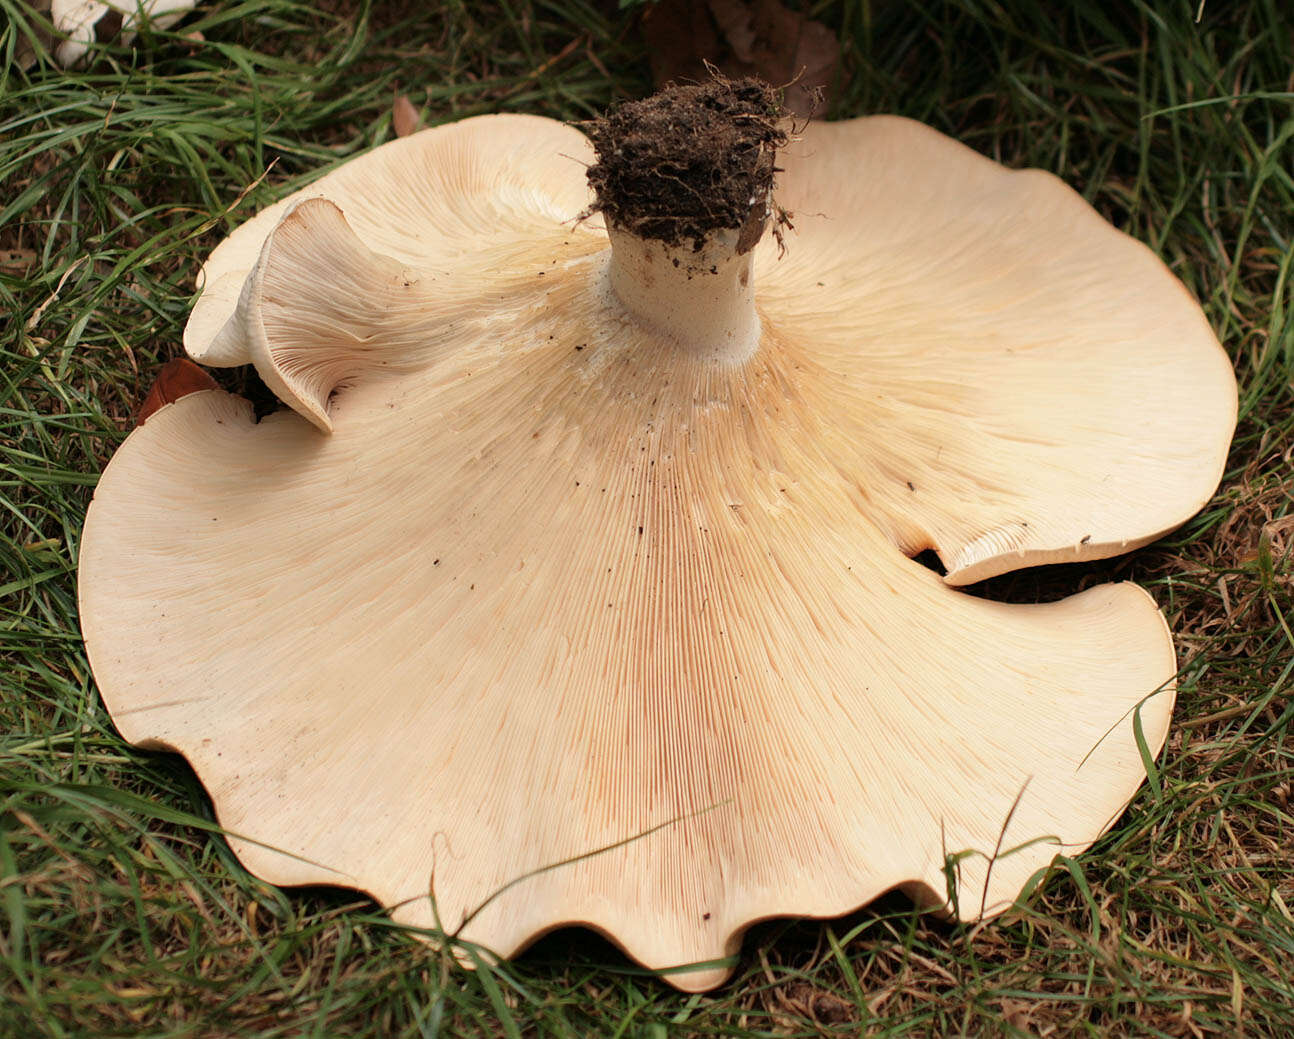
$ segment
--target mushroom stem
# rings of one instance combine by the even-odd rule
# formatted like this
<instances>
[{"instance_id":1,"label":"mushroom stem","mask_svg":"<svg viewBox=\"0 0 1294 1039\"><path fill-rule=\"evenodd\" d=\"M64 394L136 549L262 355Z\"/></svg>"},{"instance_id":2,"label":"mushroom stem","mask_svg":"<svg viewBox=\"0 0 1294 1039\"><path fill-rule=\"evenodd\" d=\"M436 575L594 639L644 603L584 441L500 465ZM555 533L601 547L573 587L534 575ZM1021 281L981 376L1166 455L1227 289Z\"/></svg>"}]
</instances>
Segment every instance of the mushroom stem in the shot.
<instances>
[{"instance_id":1,"label":"mushroom stem","mask_svg":"<svg viewBox=\"0 0 1294 1039\"><path fill-rule=\"evenodd\" d=\"M769 221L777 149L788 140L775 91L756 80L729 81L718 77L712 83L667 89L642 101L625 103L591 125L591 137L598 160L586 173L597 198L589 211L603 213L612 245L609 281L614 296L639 322L672 339L697 356L738 362L750 356L758 344L759 328L751 281L751 253Z\"/></svg>"},{"instance_id":2,"label":"mushroom stem","mask_svg":"<svg viewBox=\"0 0 1294 1039\"><path fill-rule=\"evenodd\" d=\"M694 355L735 364L749 358L758 344L760 325L755 308L752 275L752 251L738 252L738 230L713 231L700 250L639 237L628 231L611 227L608 231L612 247L609 271L610 288L618 301L636 319L656 331L665 334Z\"/></svg>"}]
</instances>

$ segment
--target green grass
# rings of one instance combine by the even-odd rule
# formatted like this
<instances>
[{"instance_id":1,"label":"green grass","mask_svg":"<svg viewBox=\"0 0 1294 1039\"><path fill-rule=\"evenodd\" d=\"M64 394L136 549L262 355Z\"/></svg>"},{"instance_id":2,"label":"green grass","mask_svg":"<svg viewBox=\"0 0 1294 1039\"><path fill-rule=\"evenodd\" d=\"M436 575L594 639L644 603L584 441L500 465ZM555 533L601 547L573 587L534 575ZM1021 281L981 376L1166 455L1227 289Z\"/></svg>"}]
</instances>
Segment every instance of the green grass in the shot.
<instances>
[{"instance_id":1,"label":"green grass","mask_svg":"<svg viewBox=\"0 0 1294 1039\"><path fill-rule=\"evenodd\" d=\"M1242 416L1227 474L1214 502L1170 539L1125 559L998 579L984 592L1024 600L1058 595L1112 575L1143 581L1168 613L1184 664L1176 727L1151 785L1091 853L1061 862L1020 908L983 928L942 925L893 897L837 922L770 922L751 929L733 982L707 996L681 996L585 933L551 935L514 963L470 974L389 923L375 906L346 891L276 891L245 873L220 839L201 786L182 760L124 745L99 702L77 631L74 560L88 496L161 361L176 355L199 260L229 229L292 186L390 136L390 99L402 90L435 122L504 109L582 120L616 97L642 95L650 80L632 9L578 0L365 4L210 0L177 31L201 30L206 42L149 34L134 49L104 48L88 70L0 70L0 939L0 1034L68 1036L791 1035L1294 1035L1294 519L1294 34L1284 0L1226 3L1140 2L1037 5L1028 0L886 0L814 7L842 36L842 81L831 115L894 111L928 122L1009 165L1049 168L1077 187L1104 215L1154 247L1199 298L1237 366ZM0 57L17 45L13 28L0 30Z\"/></svg>"}]
</instances>

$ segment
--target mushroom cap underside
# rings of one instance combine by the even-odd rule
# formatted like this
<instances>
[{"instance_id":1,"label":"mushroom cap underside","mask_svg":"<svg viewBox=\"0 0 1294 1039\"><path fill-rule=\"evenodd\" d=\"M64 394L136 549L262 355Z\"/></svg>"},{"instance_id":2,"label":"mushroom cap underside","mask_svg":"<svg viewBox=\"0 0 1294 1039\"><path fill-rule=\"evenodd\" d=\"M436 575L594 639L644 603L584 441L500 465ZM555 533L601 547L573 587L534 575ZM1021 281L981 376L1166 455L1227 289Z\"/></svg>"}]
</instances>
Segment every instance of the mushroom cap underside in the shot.
<instances>
[{"instance_id":1,"label":"mushroom cap underside","mask_svg":"<svg viewBox=\"0 0 1294 1039\"><path fill-rule=\"evenodd\" d=\"M375 203L315 184L339 205L294 202L212 255L207 282L240 288L211 296L185 340L195 355L219 340L227 364L252 360L297 381L337 378L321 400L330 435L286 411L255 423L244 401L204 391L163 408L129 438L101 480L82 541L81 604L86 643L105 702L128 740L179 749L195 764L242 859L266 880L359 886L420 926L439 921L504 956L563 922L592 925L654 968L724 957L756 918L844 912L897 885L942 905L951 854L958 915L999 911L1056 852L1086 848L1125 806L1167 733L1175 668L1170 636L1148 595L1129 585L1105 586L1047 606L1006 606L964 596L903 555L934 544L957 582L1043 560L1104 555L1180 523L1212 489L1234 407L1234 383L1198 308L1147 250L1107 227L1058 181L1001 169L916 124L886 118L813 129L789 159L780 197L800 209L786 259L759 255L761 346L744 365L706 365L625 318L606 294L602 239L567 222L588 200L564 170L580 135L543 120L500 115L396 141L402 177L425 166L445 214L413 198L379 235ZM932 157L966 166L946 177L964 196L944 216L892 211ZM1078 277L1024 249L1032 221L1064 219L1069 230L1046 248L1067 253ZM853 187L814 178L815 159L838 145L856 150ZM926 249L940 227L944 253L922 282L902 248ZM829 232L837 205L882 244ZM669 975L685 989L716 985L726 966ZM991 205L1016 235L982 250ZM1133 308L1121 282L1145 271ZM1086 343L1074 326L1089 318L1101 335ZM1008 181L1030 202L1010 208ZM912 153L908 176L886 172ZM547 134L553 159L532 158Z\"/></svg>"},{"instance_id":2,"label":"mushroom cap underside","mask_svg":"<svg viewBox=\"0 0 1294 1039\"><path fill-rule=\"evenodd\" d=\"M946 902L946 856L969 852L957 865L956 913L968 918L1005 909L1034 870L1090 844L1125 805L1145 775L1132 723L1139 712L1146 754L1159 750L1171 715L1174 655L1165 624L1148 596L1131 584L1104 586L1052 605L1012 607L965 596L898 552L868 519L864 499L808 449L770 371L700 388L674 376L676 421L641 422L649 398L622 396L662 371L621 356L591 412L549 394L576 375L567 352L549 348L530 359L538 388L497 396L488 364L457 376L354 388L331 438L286 412L255 423L244 400L207 390L164 407L135 432L106 472L83 539L81 597L86 645L107 706L128 740L178 750L193 763L246 866L272 883L337 883L368 890L403 922L452 930L480 904L461 936L505 956L565 922L594 926L652 968L728 956L751 921L778 914L836 915L898 885L937 905ZM718 984L728 966L670 975L685 989ZM760 422L778 400L780 435ZM499 413L519 417L500 433Z\"/></svg>"},{"instance_id":3,"label":"mushroom cap underside","mask_svg":"<svg viewBox=\"0 0 1294 1039\"><path fill-rule=\"evenodd\" d=\"M1036 170L1010 171L919 123L882 116L810 126L780 157L777 199L795 213L785 252L768 239L758 247L755 279L760 316L767 324L813 343L807 353L834 399L826 404L842 463L873 500L873 517L906 555L935 549L952 584L968 584L1028 565L1097 559L1140 546L1183 523L1209 500L1221 476L1238 408L1234 375L1198 304L1147 247L1114 229L1056 177ZM371 258L421 273L427 291L451 293L469 309L515 293L521 280L540 291L545 275L607 244L597 223L573 224L590 202L582 171L592 152L578 130L540 117L496 115L441 126L382 146L259 214L218 247L203 267L204 290L184 335L186 350L202 364L255 363L271 386L279 376L236 317L272 231L304 199L328 197ZM319 299L337 291L336 264L303 243L298 263L281 265L289 292ZM351 281L341 299L373 299L381 289L375 275ZM287 339L302 339L308 308L293 316ZM414 323L407 321L386 338L408 344ZM436 332L424 323L415 333L430 343Z\"/></svg>"}]
</instances>

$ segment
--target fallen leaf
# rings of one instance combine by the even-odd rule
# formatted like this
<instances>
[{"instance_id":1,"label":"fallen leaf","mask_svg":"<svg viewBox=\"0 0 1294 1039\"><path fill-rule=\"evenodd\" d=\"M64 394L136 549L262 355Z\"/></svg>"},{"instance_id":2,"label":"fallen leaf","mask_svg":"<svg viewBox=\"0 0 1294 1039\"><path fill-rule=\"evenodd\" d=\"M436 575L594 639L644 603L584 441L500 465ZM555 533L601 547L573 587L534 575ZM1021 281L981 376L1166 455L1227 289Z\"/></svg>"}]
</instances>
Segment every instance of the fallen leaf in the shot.
<instances>
[{"instance_id":1,"label":"fallen leaf","mask_svg":"<svg viewBox=\"0 0 1294 1039\"><path fill-rule=\"evenodd\" d=\"M24 274L37 263L38 257L34 250L26 249L10 249L8 250L0 250L0 271L15 274Z\"/></svg>"},{"instance_id":2,"label":"fallen leaf","mask_svg":"<svg viewBox=\"0 0 1294 1039\"><path fill-rule=\"evenodd\" d=\"M775 87L785 88L785 105L790 112L800 118L825 115L828 93L839 63L839 47L835 35L826 26L786 7L780 0L706 0L705 4L684 0L658 0L643 13L643 24L654 80L659 87L669 82L700 82L708 78L707 62L729 77L757 76Z\"/></svg>"},{"instance_id":3,"label":"fallen leaf","mask_svg":"<svg viewBox=\"0 0 1294 1039\"><path fill-rule=\"evenodd\" d=\"M196 364L184 358L177 358L166 363L160 370L152 386L135 416L137 425L141 425L153 414L164 406L192 393L219 388L218 384L209 374Z\"/></svg>"},{"instance_id":4,"label":"fallen leaf","mask_svg":"<svg viewBox=\"0 0 1294 1039\"><path fill-rule=\"evenodd\" d=\"M405 94L397 94L394 99L392 107L392 123L395 134L399 137L408 136L417 130L421 117L419 112Z\"/></svg>"}]
</instances>

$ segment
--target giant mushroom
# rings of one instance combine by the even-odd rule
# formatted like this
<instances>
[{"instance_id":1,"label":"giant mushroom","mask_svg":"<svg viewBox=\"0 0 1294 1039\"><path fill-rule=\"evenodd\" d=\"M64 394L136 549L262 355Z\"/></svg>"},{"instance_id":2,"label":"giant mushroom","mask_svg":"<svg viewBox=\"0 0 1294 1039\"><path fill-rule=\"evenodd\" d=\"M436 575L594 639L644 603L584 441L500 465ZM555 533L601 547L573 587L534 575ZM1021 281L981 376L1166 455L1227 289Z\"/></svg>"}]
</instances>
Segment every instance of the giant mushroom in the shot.
<instances>
[{"instance_id":1,"label":"giant mushroom","mask_svg":"<svg viewBox=\"0 0 1294 1039\"><path fill-rule=\"evenodd\" d=\"M1002 605L956 587L1025 565L1092 559L1144 544L1185 521L1211 496L1235 421L1235 383L1225 356L1198 305L1147 247L1111 227L1057 177L1010 171L916 122L887 116L809 126L776 153L778 203L794 212L778 242L759 237L769 214L775 150L786 141L771 96L749 82L675 89L581 131L534 116L478 116L386 143L245 223L212 253L185 337L188 354L209 366L251 364L290 408L256 421L248 402L217 389L191 393L157 411L135 430L105 470L86 520L79 587L86 644L101 694L125 739L189 758L249 869L272 883L349 885L370 892L399 922L435 925L506 957L553 928L577 923L605 934L677 986L702 990L722 982L743 930L774 915L836 916L893 889L966 920L1003 911L1058 852L1074 854L1122 813L1162 746L1174 701L1175 651L1164 619L1149 595L1130 583L1096 586L1057 603ZM948 571L942 577L910 557L933 548Z\"/></svg>"}]
</instances>

